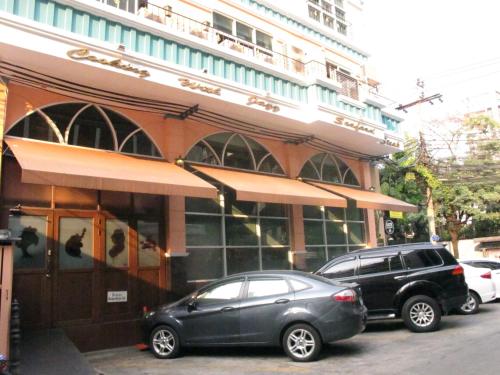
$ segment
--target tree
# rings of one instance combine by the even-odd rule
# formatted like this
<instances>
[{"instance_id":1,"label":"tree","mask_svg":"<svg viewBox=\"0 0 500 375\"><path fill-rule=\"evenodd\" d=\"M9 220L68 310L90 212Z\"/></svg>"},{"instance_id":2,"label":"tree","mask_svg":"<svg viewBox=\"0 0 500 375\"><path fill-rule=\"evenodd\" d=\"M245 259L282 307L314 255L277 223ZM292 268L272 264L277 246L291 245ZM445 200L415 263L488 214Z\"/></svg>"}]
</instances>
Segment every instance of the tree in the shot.
<instances>
[{"instance_id":1,"label":"tree","mask_svg":"<svg viewBox=\"0 0 500 375\"><path fill-rule=\"evenodd\" d=\"M500 197L500 189L498 185L500 181L499 169L500 165L500 125L487 116L481 115L464 119L462 128L453 136L454 148L449 145L451 152L448 157L434 160L438 177L442 182L434 191L434 195L437 206L437 215L441 220L451 238L454 256L458 256L458 240L465 227L472 225L472 218L475 217L487 220L498 216Z\"/></svg>"}]
</instances>

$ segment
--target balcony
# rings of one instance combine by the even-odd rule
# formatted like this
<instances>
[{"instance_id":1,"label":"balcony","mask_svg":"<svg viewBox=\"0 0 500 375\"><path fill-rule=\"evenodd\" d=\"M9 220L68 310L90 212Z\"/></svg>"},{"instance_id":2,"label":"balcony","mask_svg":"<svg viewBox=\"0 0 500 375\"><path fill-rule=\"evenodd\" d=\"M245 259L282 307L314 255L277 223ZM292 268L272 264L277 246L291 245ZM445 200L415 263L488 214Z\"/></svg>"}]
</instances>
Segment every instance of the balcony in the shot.
<instances>
[{"instance_id":1,"label":"balcony","mask_svg":"<svg viewBox=\"0 0 500 375\"><path fill-rule=\"evenodd\" d=\"M219 49L238 53L247 60L263 64L280 71L298 76L305 80L319 78L330 82L335 85L337 93L359 101L359 84L357 80L339 70L332 68L331 64L314 61L305 62L298 58L293 58L260 45L253 43L247 39L243 39L219 28L212 26L210 21L201 22L173 11L171 6L161 7L149 1L145 6L142 1L134 0L122 0L116 5L115 0L96 0L121 10L136 14L136 16L156 22L172 32L188 35ZM293 51L295 47L289 45L288 49Z\"/></svg>"}]
</instances>

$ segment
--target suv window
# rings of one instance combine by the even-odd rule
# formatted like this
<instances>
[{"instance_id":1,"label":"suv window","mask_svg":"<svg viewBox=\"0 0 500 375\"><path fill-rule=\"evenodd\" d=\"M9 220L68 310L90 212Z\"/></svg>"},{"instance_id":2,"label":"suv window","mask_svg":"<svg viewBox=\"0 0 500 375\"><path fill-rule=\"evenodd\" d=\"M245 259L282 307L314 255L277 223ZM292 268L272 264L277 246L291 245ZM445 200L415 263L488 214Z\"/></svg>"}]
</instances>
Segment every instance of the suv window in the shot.
<instances>
[{"instance_id":1,"label":"suv window","mask_svg":"<svg viewBox=\"0 0 500 375\"><path fill-rule=\"evenodd\" d=\"M328 278L341 278L354 276L354 272L356 267L356 263L357 263L355 258L352 258L333 265L323 272L324 275L327 275Z\"/></svg>"},{"instance_id":2,"label":"suv window","mask_svg":"<svg viewBox=\"0 0 500 375\"><path fill-rule=\"evenodd\" d=\"M362 258L360 260L360 267L359 274L362 275L394 271L402 270L402 264L399 254L393 255L388 255L380 257Z\"/></svg>"},{"instance_id":3,"label":"suv window","mask_svg":"<svg viewBox=\"0 0 500 375\"><path fill-rule=\"evenodd\" d=\"M262 297L281 294L285 294L289 292L289 287L287 282L283 279L258 279L249 281L248 292L247 294L249 299L250 298Z\"/></svg>"},{"instance_id":4,"label":"suv window","mask_svg":"<svg viewBox=\"0 0 500 375\"><path fill-rule=\"evenodd\" d=\"M419 250L413 251L403 256L407 269L415 269L435 266L442 265L443 261L436 251L432 249L427 249L425 250Z\"/></svg>"}]
</instances>

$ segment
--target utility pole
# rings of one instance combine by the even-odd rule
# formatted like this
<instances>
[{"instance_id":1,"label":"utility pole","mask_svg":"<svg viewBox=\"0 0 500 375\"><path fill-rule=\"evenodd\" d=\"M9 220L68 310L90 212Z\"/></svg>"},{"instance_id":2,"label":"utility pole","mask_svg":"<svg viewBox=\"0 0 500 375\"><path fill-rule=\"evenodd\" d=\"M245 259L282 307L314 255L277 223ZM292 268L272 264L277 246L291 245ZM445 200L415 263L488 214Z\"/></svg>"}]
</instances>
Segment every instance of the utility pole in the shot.
<instances>
[{"instance_id":1,"label":"utility pole","mask_svg":"<svg viewBox=\"0 0 500 375\"><path fill-rule=\"evenodd\" d=\"M416 84L416 85L421 91L418 99L410 103L405 104L401 104L395 109L407 112L407 108L428 102L429 104L434 105L433 100L438 100L439 102L443 102L442 98L442 94L436 94L426 97L424 91L425 84L423 79L418 78ZM433 202L432 190L428 185L426 188L426 213L428 224L429 240L433 241L436 235L435 214ZM419 150L417 162L429 169L431 160L428 152L426 143L421 129L419 129Z\"/></svg>"}]
</instances>

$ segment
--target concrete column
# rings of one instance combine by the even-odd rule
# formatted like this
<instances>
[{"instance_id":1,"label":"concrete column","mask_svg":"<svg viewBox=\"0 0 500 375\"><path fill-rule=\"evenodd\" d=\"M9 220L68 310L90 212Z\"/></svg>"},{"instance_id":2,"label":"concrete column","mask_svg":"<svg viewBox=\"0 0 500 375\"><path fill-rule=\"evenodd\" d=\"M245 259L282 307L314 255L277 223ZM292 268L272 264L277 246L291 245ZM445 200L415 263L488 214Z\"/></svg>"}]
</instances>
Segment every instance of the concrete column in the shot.
<instances>
[{"instance_id":1,"label":"concrete column","mask_svg":"<svg viewBox=\"0 0 500 375\"><path fill-rule=\"evenodd\" d=\"M180 196L168 196L168 212L167 235L167 251L171 256L180 255L184 255L186 252L185 229L185 198Z\"/></svg>"},{"instance_id":2,"label":"concrete column","mask_svg":"<svg viewBox=\"0 0 500 375\"><path fill-rule=\"evenodd\" d=\"M366 226L366 231L367 245L370 247L377 247L376 224L376 219L375 210L371 209L367 209ZM379 182L372 181L372 170L374 167L370 166L369 162L362 162L361 165L362 172L363 188L368 190L371 186L376 188L374 184Z\"/></svg>"},{"instance_id":3,"label":"concrete column","mask_svg":"<svg viewBox=\"0 0 500 375\"><path fill-rule=\"evenodd\" d=\"M293 260L294 264L297 269L305 269L305 260L304 256L296 256L305 251L305 239L303 219L303 205L291 205L291 214L290 221L291 231L290 235L291 245L291 251L293 255Z\"/></svg>"}]
</instances>

